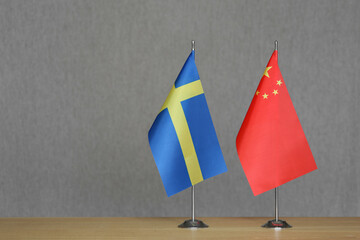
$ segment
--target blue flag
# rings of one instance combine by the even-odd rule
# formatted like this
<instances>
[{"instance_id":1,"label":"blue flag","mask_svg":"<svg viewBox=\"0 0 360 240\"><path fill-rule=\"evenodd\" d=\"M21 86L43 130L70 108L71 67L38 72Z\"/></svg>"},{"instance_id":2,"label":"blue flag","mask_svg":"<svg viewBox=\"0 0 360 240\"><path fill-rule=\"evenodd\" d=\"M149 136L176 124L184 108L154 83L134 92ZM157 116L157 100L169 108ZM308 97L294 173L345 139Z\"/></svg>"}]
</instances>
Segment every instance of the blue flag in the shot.
<instances>
[{"instance_id":1,"label":"blue flag","mask_svg":"<svg viewBox=\"0 0 360 240\"><path fill-rule=\"evenodd\" d=\"M195 63L194 51L192 51L184 65L161 109L148 133L149 141L152 152L168 197L181 191L206 179L227 171L227 168L220 147L212 121L198 73Z\"/></svg>"}]
</instances>

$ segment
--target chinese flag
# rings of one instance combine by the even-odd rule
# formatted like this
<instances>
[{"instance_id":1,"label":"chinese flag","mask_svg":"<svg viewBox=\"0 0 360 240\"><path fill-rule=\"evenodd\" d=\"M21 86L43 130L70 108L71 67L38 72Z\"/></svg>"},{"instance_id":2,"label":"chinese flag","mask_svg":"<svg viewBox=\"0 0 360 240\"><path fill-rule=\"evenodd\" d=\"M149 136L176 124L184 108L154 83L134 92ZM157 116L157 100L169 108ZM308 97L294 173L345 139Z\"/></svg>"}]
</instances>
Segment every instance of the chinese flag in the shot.
<instances>
[{"instance_id":1,"label":"chinese flag","mask_svg":"<svg viewBox=\"0 0 360 240\"><path fill-rule=\"evenodd\" d=\"M236 145L239 158L252 190L255 196L286 183L294 179L317 169L313 156L298 118L279 68L277 59L278 53L276 49L271 57L259 84L247 113L237 136Z\"/></svg>"}]
</instances>

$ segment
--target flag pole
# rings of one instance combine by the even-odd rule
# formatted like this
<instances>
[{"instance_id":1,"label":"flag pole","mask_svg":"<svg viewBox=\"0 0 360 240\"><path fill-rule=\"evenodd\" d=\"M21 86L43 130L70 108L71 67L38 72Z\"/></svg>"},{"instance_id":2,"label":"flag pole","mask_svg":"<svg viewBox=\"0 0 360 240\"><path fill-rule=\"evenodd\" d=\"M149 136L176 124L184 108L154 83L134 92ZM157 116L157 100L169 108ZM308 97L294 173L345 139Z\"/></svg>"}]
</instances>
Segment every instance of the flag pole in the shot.
<instances>
[{"instance_id":1,"label":"flag pole","mask_svg":"<svg viewBox=\"0 0 360 240\"><path fill-rule=\"evenodd\" d=\"M278 222L279 220L279 202L278 200L279 190L277 186L275 189L275 221ZM276 39L274 42L275 45L275 49L273 50L278 51L278 42Z\"/></svg>"},{"instance_id":2,"label":"flag pole","mask_svg":"<svg viewBox=\"0 0 360 240\"><path fill-rule=\"evenodd\" d=\"M191 186L191 219L184 221L182 224L178 225L178 227L183 228L207 228L208 226L200 220L195 219L195 185ZM195 57L195 42L193 39L191 42L191 51L194 51L194 59Z\"/></svg>"},{"instance_id":3,"label":"flag pole","mask_svg":"<svg viewBox=\"0 0 360 240\"><path fill-rule=\"evenodd\" d=\"M268 228L289 228L293 227L286 222L287 221L281 220L279 218L279 187L277 187L274 189L275 195L275 219L269 221L265 224L261 226L263 227ZM276 39L274 42L275 46L273 50L278 51L278 42Z\"/></svg>"},{"instance_id":4,"label":"flag pole","mask_svg":"<svg viewBox=\"0 0 360 240\"><path fill-rule=\"evenodd\" d=\"M192 199L191 203L192 215L191 214L192 218L192 222L196 221L195 220L195 186L192 186L191 189L191 199ZM191 50L195 52L195 42L193 39L191 42ZM195 59L195 55L194 53L194 57Z\"/></svg>"}]
</instances>

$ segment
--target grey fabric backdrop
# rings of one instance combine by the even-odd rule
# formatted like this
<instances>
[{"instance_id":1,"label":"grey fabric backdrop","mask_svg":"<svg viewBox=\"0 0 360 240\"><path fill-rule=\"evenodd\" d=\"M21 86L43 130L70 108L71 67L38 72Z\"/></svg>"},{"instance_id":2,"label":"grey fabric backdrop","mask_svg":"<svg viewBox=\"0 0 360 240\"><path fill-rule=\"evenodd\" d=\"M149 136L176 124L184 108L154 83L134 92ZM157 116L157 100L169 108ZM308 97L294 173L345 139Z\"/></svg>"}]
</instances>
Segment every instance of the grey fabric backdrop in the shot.
<instances>
[{"instance_id":1,"label":"grey fabric backdrop","mask_svg":"<svg viewBox=\"0 0 360 240\"><path fill-rule=\"evenodd\" d=\"M197 185L197 216L273 216L273 190L254 198L236 154L235 139L264 69L273 50L273 40L279 40L279 64L291 96L319 169L282 186L280 192L280 216L360 216L359 112L360 40L360 1L131 1L44 1L0 1L0 217L69 216L188 216L190 212L190 191L186 190L170 198L166 195L148 144L147 133L190 51L190 40L196 40L196 61L219 140L229 171Z\"/></svg>"}]
</instances>

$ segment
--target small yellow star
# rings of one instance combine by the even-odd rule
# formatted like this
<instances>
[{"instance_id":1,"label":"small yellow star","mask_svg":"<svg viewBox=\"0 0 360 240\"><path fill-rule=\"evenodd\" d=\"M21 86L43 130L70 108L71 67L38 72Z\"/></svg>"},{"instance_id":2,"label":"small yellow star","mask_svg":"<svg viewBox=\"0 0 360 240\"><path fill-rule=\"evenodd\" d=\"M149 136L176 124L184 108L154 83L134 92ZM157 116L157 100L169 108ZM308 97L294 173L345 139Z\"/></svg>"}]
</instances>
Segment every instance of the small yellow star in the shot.
<instances>
[{"instance_id":1,"label":"small yellow star","mask_svg":"<svg viewBox=\"0 0 360 240\"><path fill-rule=\"evenodd\" d=\"M270 77L268 73L268 71L273 67L271 66L268 67L267 66L264 72L263 76L267 76L269 79Z\"/></svg>"},{"instance_id":2,"label":"small yellow star","mask_svg":"<svg viewBox=\"0 0 360 240\"><path fill-rule=\"evenodd\" d=\"M262 94L263 98L264 99L268 99L268 95L265 93L263 96Z\"/></svg>"},{"instance_id":3,"label":"small yellow star","mask_svg":"<svg viewBox=\"0 0 360 240\"><path fill-rule=\"evenodd\" d=\"M260 91L257 90L256 93L256 95L259 95Z\"/></svg>"},{"instance_id":4,"label":"small yellow star","mask_svg":"<svg viewBox=\"0 0 360 240\"><path fill-rule=\"evenodd\" d=\"M274 88L273 94L276 95L278 94L278 90L275 90Z\"/></svg>"},{"instance_id":5,"label":"small yellow star","mask_svg":"<svg viewBox=\"0 0 360 240\"><path fill-rule=\"evenodd\" d=\"M277 81L277 85L281 86L282 82L283 81L279 80Z\"/></svg>"}]
</instances>

